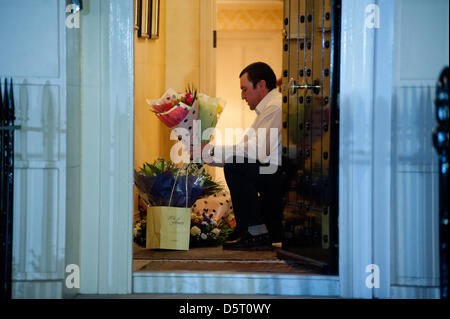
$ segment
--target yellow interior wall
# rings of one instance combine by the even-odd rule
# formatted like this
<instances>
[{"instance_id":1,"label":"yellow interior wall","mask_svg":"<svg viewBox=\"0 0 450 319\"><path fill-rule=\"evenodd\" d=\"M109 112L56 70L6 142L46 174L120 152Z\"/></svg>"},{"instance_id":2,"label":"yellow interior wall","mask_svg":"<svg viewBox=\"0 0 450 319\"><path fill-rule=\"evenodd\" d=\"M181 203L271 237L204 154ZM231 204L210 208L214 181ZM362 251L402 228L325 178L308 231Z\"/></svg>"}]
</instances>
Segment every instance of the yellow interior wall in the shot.
<instances>
[{"instance_id":1,"label":"yellow interior wall","mask_svg":"<svg viewBox=\"0 0 450 319\"><path fill-rule=\"evenodd\" d=\"M198 88L200 80L200 0L166 0L167 7L166 12L168 18L166 26L166 77L165 79L167 88L171 87L177 91L181 92L185 90L186 86L191 84Z\"/></svg>"},{"instance_id":2,"label":"yellow interior wall","mask_svg":"<svg viewBox=\"0 0 450 319\"><path fill-rule=\"evenodd\" d=\"M166 69L165 78L166 88L172 88L179 92L183 92L188 85L192 85L198 89L200 84L200 0L166 0L166 13L167 17L166 30ZM215 175L215 168L205 165L206 170L214 179Z\"/></svg>"},{"instance_id":3,"label":"yellow interior wall","mask_svg":"<svg viewBox=\"0 0 450 319\"><path fill-rule=\"evenodd\" d=\"M137 37L137 31L135 31L135 137L134 145L135 149L134 167L138 169L146 162L152 162L159 157L170 158L170 148L176 142L170 140L170 129L163 125L150 110L146 100L159 98L169 87L181 92L192 83L197 89L199 85L200 63L200 0L160 0L160 30L159 39L151 40Z\"/></svg>"},{"instance_id":4,"label":"yellow interior wall","mask_svg":"<svg viewBox=\"0 0 450 319\"><path fill-rule=\"evenodd\" d=\"M264 3L260 3L256 6L250 3L218 3L217 8L217 28L218 32L223 31L263 31L273 30L282 32L283 28L283 3L274 1L270 2L268 1Z\"/></svg>"},{"instance_id":5,"label":"yellow interior wall","mask_svg":"<svg viewBox=\"0 0 450 319\"><path fill-rule=\"evenodd\" d=\"M162 96L168 88L172 88L182 93L188 84L192 84L198 88L199 84L200 52L200 0L160 0L160 26L159 39L151 40L138 37L135 29L135 105L134 118L135 122L134 133L134 167L137 171L146 162L151 163L159 157L170 159L170 149L177 141L170 141L170 129L161 123L151 111L145 99L156 99ZM134 212L137 213L137 194L135 190Z\"/></svg>"},{"instance_id":6,"label":"yellow interior wall","mask_svg":"<svg viewBox=\"0 0 450 319\"><path fill-rule=\"evenodd\" d=\"M135 73L134 94L134 166L135 170L139 170L145 162L151 163L159 157L169 158L170 150L169 146L170 140L170 130L161 123L151 111L145 99L155 99L161 96L165 91L165 67L166 63L165 54L166 31L165 24L166 19L165 8L165 1L160 1L160 24L159 39L151 40L144 38L139 38L137 29L134 34L135 63L134 68ZM138 193L135 186L134 197L134 218L138 213Z\"/></svg>"},{"instance_id":7,"label":"yellow interior wall","mask_svg":"<svg viewBox=\"0 0 450 319\"><path fill-rule=\"evenodd\" d=\"M135 30L135 109L134 118L135 122L134 153L134 165L135 169L139 169L146 162L152 162L160 157L169 158L170 148L169 149L170 135L170 130L161 123L151 111L145 99L155 99L161 96L165 91L165 75L166 59L165 55L166 49L166 16L165 12L166 8L166 1L160 1L160 30L159 39L151 40L137 37L137 30Z\"/></svg>"}]
</instances>

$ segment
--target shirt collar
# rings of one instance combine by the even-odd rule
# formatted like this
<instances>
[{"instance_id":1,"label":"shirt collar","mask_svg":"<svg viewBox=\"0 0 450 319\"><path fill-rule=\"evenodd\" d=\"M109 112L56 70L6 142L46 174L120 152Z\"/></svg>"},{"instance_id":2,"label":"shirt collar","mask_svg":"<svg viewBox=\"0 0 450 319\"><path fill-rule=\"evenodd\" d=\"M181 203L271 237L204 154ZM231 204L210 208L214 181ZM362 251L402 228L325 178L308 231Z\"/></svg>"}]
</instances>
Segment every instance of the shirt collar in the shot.
<instances>
[{"instance_id":1,"label":"shirt collar","mask_svg":"<svg viewBox=\"0 0 450 319\"><path fill-rule=\"evenodd\" d=\"M255 109L255 110L258 116L259 115L264 111L267 106L268 103L274 95L278 92L276 88L275 88L269 92L259 103Z\"/></svg>"}]
</instances>

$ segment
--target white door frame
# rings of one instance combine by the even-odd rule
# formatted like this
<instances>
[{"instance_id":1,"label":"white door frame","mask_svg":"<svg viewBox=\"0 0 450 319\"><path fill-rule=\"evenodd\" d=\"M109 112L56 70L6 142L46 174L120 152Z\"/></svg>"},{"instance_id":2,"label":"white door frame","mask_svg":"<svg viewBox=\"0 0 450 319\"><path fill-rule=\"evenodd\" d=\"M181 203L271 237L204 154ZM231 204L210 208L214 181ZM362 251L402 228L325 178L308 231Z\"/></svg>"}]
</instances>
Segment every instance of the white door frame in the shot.
<instances>
[{"instance_id":1,"label":"white door frame","mask_svg":"<svg viewBox=\"0 0 450 319\"><path fill-rule=\"evenodd\" d=\"M129 294L132 290L132 239L134 124L134 0L100 0L87 2L81 16L81 101L81 149L80 198L80 294Z\"/></svg>"},{"instance_id":2,"label":"white door frame","mask_svg":"<svg viewBox=\"0 0 450 319\"><path fill-rule=\"evenodd\" d=\"M390 204L391 166L390 159L391 151L392 63L393 49L394 1L375 1L380 13L380 28L371 28L366 25L368 14L365 9L375 2L368 0L342 0L340 94L339 103L340 107L339 188L339 273L342 298L390 298ZM380 288L367 288L366 279L373 271L366 272L367 266L376 264L380 271Z\"/></svg>"}]
</instances>

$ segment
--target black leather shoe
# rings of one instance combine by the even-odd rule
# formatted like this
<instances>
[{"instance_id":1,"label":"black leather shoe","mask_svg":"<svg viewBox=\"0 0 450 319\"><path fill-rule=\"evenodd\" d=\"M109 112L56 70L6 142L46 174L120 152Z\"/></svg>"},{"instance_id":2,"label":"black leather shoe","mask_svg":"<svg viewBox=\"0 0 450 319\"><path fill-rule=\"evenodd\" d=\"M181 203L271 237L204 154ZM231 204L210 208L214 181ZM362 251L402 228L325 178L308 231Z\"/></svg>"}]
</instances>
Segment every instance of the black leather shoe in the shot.
<instances>
[{"instance_id":1,"label":"black leather shoe","mask_svg":"<svg viewBox=\"0 0 450 319\"><path fill-rule=\"evenodd\" d=\"M240 230L235 228L232 233L230 233L225 242L234 241L240 238L242 233L244 232Z\"/></svg>"},{"instance_id":2,"label":"black leather shoe","mask_svg":"<svg viewBox=\"0 0 450 319\"><path fill-rule=\"evenodd\" d=\"M269 234L264 234L255 236L251 235L247 230L238 239L224 242L223 247L224 250L271 250L273 249L270 238Z\"/></svg>"}]
</instances>

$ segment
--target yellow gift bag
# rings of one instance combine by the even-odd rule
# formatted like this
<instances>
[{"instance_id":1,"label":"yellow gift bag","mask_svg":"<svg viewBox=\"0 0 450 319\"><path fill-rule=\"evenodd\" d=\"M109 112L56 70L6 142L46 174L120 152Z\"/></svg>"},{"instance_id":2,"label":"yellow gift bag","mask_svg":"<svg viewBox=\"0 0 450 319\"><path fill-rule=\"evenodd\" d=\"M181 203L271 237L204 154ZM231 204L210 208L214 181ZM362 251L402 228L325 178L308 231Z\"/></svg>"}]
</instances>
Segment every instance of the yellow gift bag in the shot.
<instances>
[{"instance_id":1,"label":"yellow gift bag","mask_svg":"<svg viewBox=\"0 0 450 319\"><path fill-rule=\"evenodd\" d=\"M188 199L186 195L186 207L171 207L172 195L176 184L177 178L176 176L169 203L169 206L147 206L147 220L146 243L146 248L151 249L161 249L184 250L189 250L191 213L191 209L187 207Z\"/></svg>"},{"instance_id":2,"label":"yellow gift bag","mask_svg":"<svg viewBox=\"0 0 450 319\"><path fill-rule=\"evenodd\" d=\"M163 206L147 206L147 229L146 248L155 249L162 249L185 250L189 250L190 228L190 208Z\"/></svg>"}]
</instances>

